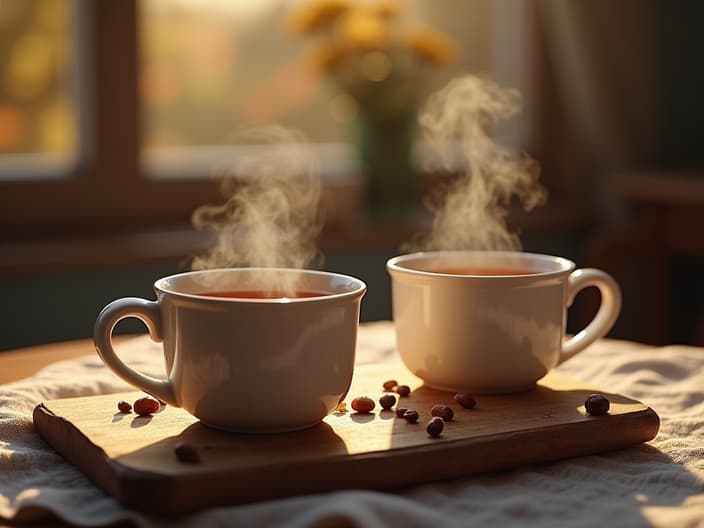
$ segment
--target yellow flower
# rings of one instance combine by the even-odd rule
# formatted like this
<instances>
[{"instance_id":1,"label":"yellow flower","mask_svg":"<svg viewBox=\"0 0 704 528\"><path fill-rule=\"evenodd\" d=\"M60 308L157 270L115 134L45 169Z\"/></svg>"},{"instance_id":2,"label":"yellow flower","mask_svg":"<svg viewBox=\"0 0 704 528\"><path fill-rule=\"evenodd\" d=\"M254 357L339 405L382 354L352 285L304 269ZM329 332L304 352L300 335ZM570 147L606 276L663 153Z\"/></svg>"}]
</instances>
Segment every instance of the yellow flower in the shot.
<instances>
[{"instance_id":1,"label":"yellow flower","mask_svg":"<svg viewBox=\"0 0 704 528\"><path fill-rule=\"evenodd\" d=\"M410 50L416 54L419 58L438 64L446 64L452 61L456 54L456 45L454 41L444 34L425 27L417 27L410 30L407 37L407 44Z\"/></svg>"},{"instance_id":2,"label":"yellow flower","mask_svg":"<svg viewBox=\"0 0 704 528\"><path fill-rule=\"evenodd\" d=\"M377 14L370 10L357 10L349 13L341 19L340 23L338 36L341 45L355 49L365 50L374 49L382 49L387 47L389 38L389 29L384 19Z\"/></svg>"},{"instance_id":3,"label":"yellow flower","mask_svg":"<svg viewBox=\"0 0 704 528\"><path fill-rule=\"evenodd\" d=\"M424 26L410 25L402 18L402 4L397 0L313 0L294 12L298 32L316 32L317 41L315 46L309 51L312 65L317 70L334 76L348 90L357 92L355 97L369 97L362 92L370 87L366 83L377 83L383 89L403 92L404 85L411 92L415 78L419 78L421 73L414 70L418 63L411 59L416 58L430 65L441 65L451 62L456 52L454 40L444 34Z\"/></svg>"},{"instance_id":4,"label":"yellow flower","mask_svg":"<svg viewBox=\"0 0 704 528\"><path fill-rule=\"evenodd\" d=\"M341 15L350 10L351 6L349 0L312 0L301 9L295 12L290 22L293 30L299 33L310 33L329 28Z\"/></svg>"},{"instance_id":5,"label":"yellow flower","mask_svg":"<svg viewBox=\"0 0 704 528\"><path fill-rule=\"evenodd\" d=\"M399 14L400 8L398 2L391 0L379 0L370 6L370 9L380 16L389 19L393 18Z\"/></svg>"}]
</instances>

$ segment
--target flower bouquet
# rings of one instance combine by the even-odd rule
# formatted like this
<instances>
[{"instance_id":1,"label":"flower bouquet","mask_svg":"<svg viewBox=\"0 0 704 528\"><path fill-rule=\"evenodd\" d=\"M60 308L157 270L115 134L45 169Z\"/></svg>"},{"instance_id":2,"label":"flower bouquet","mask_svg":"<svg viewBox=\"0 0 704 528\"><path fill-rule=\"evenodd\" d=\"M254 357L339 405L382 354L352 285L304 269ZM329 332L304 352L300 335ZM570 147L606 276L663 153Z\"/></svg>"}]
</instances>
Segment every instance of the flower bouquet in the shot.
<instances>
[{"instance_id":1,"label":"flower bouquet","mask_svg":"<svg viewBox=\"0 0 704 528\"><path fill-rule=\"evenodd\" d=\"M355 143L366 181L368 210L372 217L390 220L401 219L418 209L419 190L418 179L411 163L410 155L416 124L416 113L427 93L427 82L433 67L446 65L455 57L455 42L444 34L408 20L403 14L398 3L384 0L362 2L347 0L314 0L305 4L293 13L292 26L297 33L315 37L315 44L311 51L311 60L318 70L332 78L347 97L349 106L356 115Z\"/></svg>"}]
</instances>

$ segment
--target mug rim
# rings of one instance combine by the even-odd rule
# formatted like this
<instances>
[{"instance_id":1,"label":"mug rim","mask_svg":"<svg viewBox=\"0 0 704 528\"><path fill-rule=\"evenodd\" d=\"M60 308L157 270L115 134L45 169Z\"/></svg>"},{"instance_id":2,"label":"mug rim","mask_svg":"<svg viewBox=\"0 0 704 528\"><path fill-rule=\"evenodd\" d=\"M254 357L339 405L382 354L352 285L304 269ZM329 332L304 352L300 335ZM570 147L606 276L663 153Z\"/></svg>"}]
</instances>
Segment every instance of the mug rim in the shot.
<instances>
[{"instance_id":1,"label":"mug rim","mask_svg":"<svg viewBox=\"0 0 704 528\"><path fill-rule=\"evenodd\" d=\"M231 268L216 268L183 272L161 277L154 282L153 287L157 292L185 299L210 302L260 304L282 304L314 302L352 298L363 295L367 290L367 285L362 280L347 274L301 268L261 267L235 267ZM167 285L169 281L186 277L218 273L245 272L256 272L258 271L295 273L312 276L346 279L354 282L354 288L348 291L338 292L331 292L322 295L303 297L252 298L248 297L227 297L207 295L180 291Z\"/></svg>"},{"instance_id":2,"label":"mug rim","mask_svg":"<svg viewBox=\"0 0 704 528\"><path fill-rule=\"evenodd\" d=\"M576 269L576 263L566 258L558 256L538 253L518 251L470 250L431 250L398 255L387 260L386 267L389 273L394 272L403 273L411 275L438 278L454 279L461 278L471 280L503 281L520 279L560 277L570 273ZM460 274L440 273L404 266L405 263L433 257L470 256L492 257L524 257L533 261L548 262L559 265L559 269L543 271L537 270L528 274L502 275Z\"/></svg>"}]
</instances>

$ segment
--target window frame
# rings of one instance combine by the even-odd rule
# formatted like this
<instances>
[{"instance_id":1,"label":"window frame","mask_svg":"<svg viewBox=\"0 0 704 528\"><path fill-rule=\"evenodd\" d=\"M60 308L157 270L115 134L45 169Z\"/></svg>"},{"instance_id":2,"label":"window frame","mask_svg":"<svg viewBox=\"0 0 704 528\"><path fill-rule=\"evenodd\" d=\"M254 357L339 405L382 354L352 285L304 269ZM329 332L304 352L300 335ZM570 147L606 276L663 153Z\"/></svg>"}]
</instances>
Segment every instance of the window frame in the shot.
<instances>
[{"instance_id":1,"label":"window frame","mask_svg":"<svg viewBox=\"0 0 704 528\"><path fill-rule=\"evenodd\" d=\"M60 179L49 173L34 175L30 178L0 181L0 232L3 239L24 238L30 233L112 231L140 227L188 222L192 210L199 205L218 199L218 182L199 178L172 180L148 179L139 164L140 124L137 81L138 77L139 22L137 0L122 0L118 2L89 2L77 0L77 10L81 34L78 38L81 77L78 96L86 111L79 112L79 161Z\"/></svg>"},{"instance_id":2,"label":"window frame","mask_svg":"<svg viewBox=\"0 0 704 528\"><path fill-rule=\"evenodd\" d=\"M79 54L81 76L78 96L86 111L80 111L80 162L63 178L29 178L21 180L0 181L0 243L25 242L34 236L51 237L137 232L167 228L190 229L191 212L203 204L222 201L218 182L208 174L207 168L193 164L183 168L175 178L149 177L149 165L142 163L140 148L141 117L138 96L139 50L139 0L122 0L118 2L98 2L75 0L80 19ZM349 170L343 164L332 169L333 178L325 186L326 199L333 203L327 209L340 216L363 197L363 185L352 176L342 177L338 170ZM520 57L497 47L493 63L500 66L498 73L517 71L509 66L531 57L531 50L523 47L532 36L528 27L521 35ZM515 31L515 25L524 23L513 20L510 0L499 0L494 22ZM526 144L534 131L532 122L519 130L507 133L515 142ZM527 89L533 80L525 79L523 70L515 79ZM340 218L333 218L329 223L339 225ZM530 10L525 8L520 16L527 16Z\"/></svg>"}]
</instances>

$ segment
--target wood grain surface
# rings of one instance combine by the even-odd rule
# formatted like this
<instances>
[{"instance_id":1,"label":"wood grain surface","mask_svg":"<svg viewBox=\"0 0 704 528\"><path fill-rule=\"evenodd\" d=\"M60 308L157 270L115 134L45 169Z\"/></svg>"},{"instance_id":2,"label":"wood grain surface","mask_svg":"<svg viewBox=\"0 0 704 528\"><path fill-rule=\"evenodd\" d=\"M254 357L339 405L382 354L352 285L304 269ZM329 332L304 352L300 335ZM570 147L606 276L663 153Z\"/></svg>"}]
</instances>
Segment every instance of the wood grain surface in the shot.
<instances>
[{"instance_id":1,"label":"wood grain surface","mask_svg":"<svg viewBox=\"0 0 704 528\"><path fill-rule=\"evenodd\" d=\"M534 390L504 396L478 396L475 410L462 409L453 399L452 394L426 388L395 359L384 363L357 367L347 404L356 396L367 395L377 400L383 394L382 383L391 377L413 388L410 397L400 398L400 405L419 411L419 424L410 424L378 406L370 415L351 412L332 413L321 425L301 432L261 435L234 434L210 429L181 409L166 406L151 417L117 413L116 403L121 399L132 401L143 394L137 392L47 401L35 408L34 421L39 434L94 482L129 508L164 515L176 515L210 506L252 502L265 499L349 488L382 489L445 479L622 448L655 438L659 425L658 415L644 404L620 395L608 393L552 372ZM428 437L425 426L430 417L430 407L438 402L450 405L456 413L439 438ZM609 415L598 417L588 416L582 406L587 395L598 391L608 396L612 404ZM194 463L179 462L172 451L178 442L186 442L196 448L201 461Z\"/></svg>"}]
</instances>

